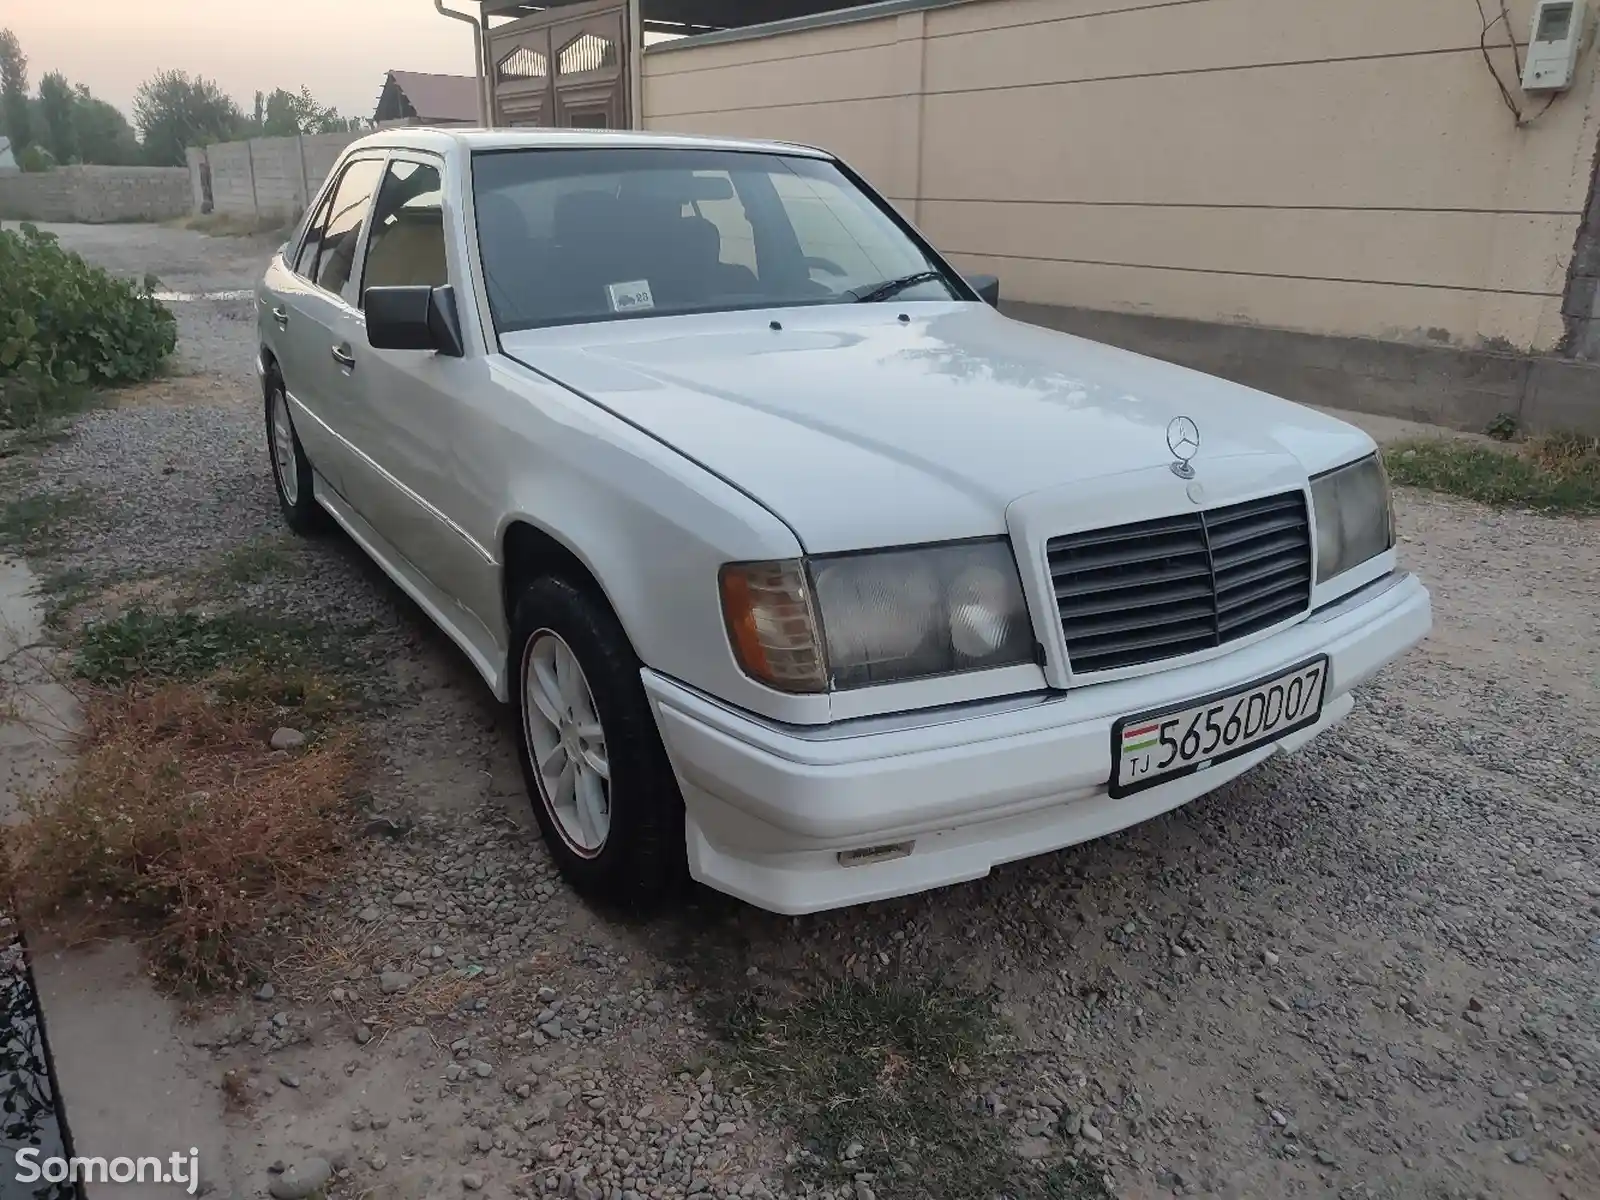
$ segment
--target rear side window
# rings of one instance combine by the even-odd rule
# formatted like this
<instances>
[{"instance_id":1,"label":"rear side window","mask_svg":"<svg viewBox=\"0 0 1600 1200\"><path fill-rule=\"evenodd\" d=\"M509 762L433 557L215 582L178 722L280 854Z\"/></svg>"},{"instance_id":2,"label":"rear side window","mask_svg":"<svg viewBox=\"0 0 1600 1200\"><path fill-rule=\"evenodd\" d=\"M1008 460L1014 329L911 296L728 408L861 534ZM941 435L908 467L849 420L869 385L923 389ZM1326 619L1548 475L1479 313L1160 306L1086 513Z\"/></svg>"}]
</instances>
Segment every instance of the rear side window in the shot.
<instances>
[{"instance_id":1,"label":"rear side window","mask_svg":"<svg viewBox=\"0 0 1600 1200\"><path fill-rule=\"evenodd\" d=\"M332 196L314 268L314 282L322 289L339 294L348 302L354 304L357 299L351 273L363 228L383 167L382 161L370 159L354 161L347 167Z\"/></svg>"},{"instance_id":2,"label":"rear side window","mask_svg":"<svg viewBox=\"0 0 1600 1200\"><path fill-rule=\"evenodd\" d=\"M364 265L363 296L366 288L378 286L413 285L440 286L448 282L443 222L441 177L437 166L409 161L391 161L378 194Z\"/></svg>"}]
</instances>

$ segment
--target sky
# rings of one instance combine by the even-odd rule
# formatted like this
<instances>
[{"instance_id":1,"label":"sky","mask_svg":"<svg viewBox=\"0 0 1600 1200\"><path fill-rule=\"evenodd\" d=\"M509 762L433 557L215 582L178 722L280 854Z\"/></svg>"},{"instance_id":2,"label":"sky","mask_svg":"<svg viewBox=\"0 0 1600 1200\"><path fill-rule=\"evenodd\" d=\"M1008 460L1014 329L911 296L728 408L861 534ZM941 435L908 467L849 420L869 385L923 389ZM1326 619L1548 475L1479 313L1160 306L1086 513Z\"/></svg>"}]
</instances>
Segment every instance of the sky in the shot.
<instances>
[{"instance_id":1,"label":"sky","mask_svg":"<svg viewBox=\"0 0 1600 1200\"><path fill-rule=\"evenodd\" d=\"M309 88L321 104L337 107L342 114L371 117L387 69L469 74L473 73L471 27L436 14L431 0L0 0L0 26L12 29L29 59L29 84L35 91L42 75L57 69L130 115L137 85L161 69L178 69L211 77L248 112L256 90Z\"/></svg>"}]
</instances>

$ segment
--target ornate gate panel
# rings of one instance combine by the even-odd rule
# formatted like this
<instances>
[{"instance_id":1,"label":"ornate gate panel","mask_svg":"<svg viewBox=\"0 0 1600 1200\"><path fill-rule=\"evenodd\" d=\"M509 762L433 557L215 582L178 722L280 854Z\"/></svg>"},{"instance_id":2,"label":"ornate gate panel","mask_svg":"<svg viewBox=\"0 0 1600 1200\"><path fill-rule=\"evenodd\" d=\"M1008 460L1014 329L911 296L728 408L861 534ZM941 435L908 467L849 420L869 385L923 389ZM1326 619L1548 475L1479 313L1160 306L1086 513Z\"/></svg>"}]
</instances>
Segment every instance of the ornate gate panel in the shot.
<instances>
[{"instance_id":1,"label":"ornate gate panel","mask_svg":"<svg viewBox=\"0 0 1600 1200\"><path fill-rule=\"evenodd\" d=\"M496 125L595 128L628 128L628 67L626 7L617 0L593 0L589 3L552 8L490 30L489 41Z\"/></svg>"}]
</instances>

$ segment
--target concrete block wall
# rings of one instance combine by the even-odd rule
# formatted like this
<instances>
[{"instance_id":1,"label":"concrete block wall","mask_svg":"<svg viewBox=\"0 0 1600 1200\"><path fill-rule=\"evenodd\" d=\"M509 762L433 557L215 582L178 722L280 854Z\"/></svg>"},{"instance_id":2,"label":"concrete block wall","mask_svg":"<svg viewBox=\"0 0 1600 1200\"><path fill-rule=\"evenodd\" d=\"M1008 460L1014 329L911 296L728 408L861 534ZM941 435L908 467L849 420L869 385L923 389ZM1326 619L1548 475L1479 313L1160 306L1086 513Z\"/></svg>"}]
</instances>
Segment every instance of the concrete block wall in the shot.
<instances>
[{"instance_id":1,"label":"concrete block wall","mask_svg":"<svg viewBox=\"0 0 1600 1200\"><path fill-rule=\"evenodd\" d=\"M1572 318L1573 334L1570 347L1573 354L1580 358L1600 362L1600 275L1574 277L1567 316Z\"/></svg>"},{"instance_id":2,"label":"concrete block wall","mask_svg":"<svg viewBox=\"0 0 1600 1200\"><path fill-rule=\"evenodd\" d=\"M1563 315L1567 324L1567 350L1578 358L1600 362L1600 159L1596 160L1596 172L1583 225L1578 236L1573 260L1570 266L1563 306Z\"/></svg>"},{"instance_id":3,"label":"concrete block wall","mask_svg":"<svg viewBox=\"0 0 1600 1200\"><path fill-rule=\"evenodd\" d=\"M1001 310L1013 317L1202 371L1302 403L1386 415L1479 433L1502 414L1513 415L1519 429L1531 433L1572 431L1600 437L1600 364L1559 357L1419 345L1368 338L1344 338L1251 325L1239 325L1002 301Z\"/></svg>"},{"instance_id":4,"label":"concrete block wall","mask_svg":"<svg viewBox=\"0 0 1600 1200\"><path fill-rule=\"evenodd\" d=\"M70 166L39 173L6 173L0 176L0 218L31 221L100 223L167 220L191 212L192 199L190 173L186 168Z\"/></svg>"}]
</instances>

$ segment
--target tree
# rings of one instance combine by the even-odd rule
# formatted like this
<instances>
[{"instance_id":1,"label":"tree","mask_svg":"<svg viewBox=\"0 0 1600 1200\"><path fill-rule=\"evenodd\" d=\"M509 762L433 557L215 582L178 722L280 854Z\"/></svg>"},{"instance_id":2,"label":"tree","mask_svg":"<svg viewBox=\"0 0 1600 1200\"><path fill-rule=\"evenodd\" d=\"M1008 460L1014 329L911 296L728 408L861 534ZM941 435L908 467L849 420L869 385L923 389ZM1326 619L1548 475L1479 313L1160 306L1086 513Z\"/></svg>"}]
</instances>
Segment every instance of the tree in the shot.
<instances>
[{"instance_id":1,"label":"tree","mask_svg":"<svg viewBox=\"0 0 1600 1200\"><path fill-rule=\"evenodd\" d=\"M297 93L280 88L268 94L256 92L256 125L263 136L288 136L356 130L362 127L358 121L341 117L335 108L321 106L307 88L302 86Z\"/></svg>"},{"instance_id":2,"label":"tree","mask_svg":"<svg viewBox=\"0 0 1600 1200\"><path fill-rule=\"evenodd\" d=\"M330 110L331 116L316 132L323 133L337 133L342 132L359 133L368 130L371 123L366 119L354 116L346 117L339 115L336 110Z\"/></svg>"},{"instance_id":3,"label":"tree","mask_svg":"<svg viewBox=\"0 0 1600 1200\"><path fill-rule=\"evenodd\" d=\"M28 112L27 60L17 39L10 29L0 29L0 126L9 138L19 161L22 153L32 141Z\"/></svg>"},{"instance_id":4,"label":"tree","mask_svg":"<svg viewBox=\"0 0 1600 1200\"><path fill-rule=\"evenodd\" d=\"M103 165L132 165L140 160L140 147L133 129L121 111L109 103L93 97L86 85L76 85L74 96L74 124L82 162Z\"/></svg>"},{"instance_id":5,"label":"tree","mask_svg":"<svg viewBox=\"0 0 1600 1200\"><path fill-rule=\"evenodd\" d=\"M143 141L147 161L154 165L184 165L185 148L233 138L242 132L245 121L239 106L211 80L176 70L166 70L158 73L139 87L134 100L134 116Z\"/></svg>"},{"instance_id":6,"label":"tree","mask_svg":"<svg viewBox=\"0 0 1600 1200\"><path fill-rule=\"evenodd\" d=\"M51 72L41 80L39 88L40 109L43 120L44 140L57 163L65 164L78 159L80 155L79 141L76 128L76 97L72 86L61 72Z\"/></svg>"}]
</instances>

